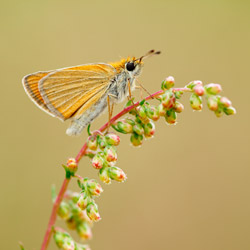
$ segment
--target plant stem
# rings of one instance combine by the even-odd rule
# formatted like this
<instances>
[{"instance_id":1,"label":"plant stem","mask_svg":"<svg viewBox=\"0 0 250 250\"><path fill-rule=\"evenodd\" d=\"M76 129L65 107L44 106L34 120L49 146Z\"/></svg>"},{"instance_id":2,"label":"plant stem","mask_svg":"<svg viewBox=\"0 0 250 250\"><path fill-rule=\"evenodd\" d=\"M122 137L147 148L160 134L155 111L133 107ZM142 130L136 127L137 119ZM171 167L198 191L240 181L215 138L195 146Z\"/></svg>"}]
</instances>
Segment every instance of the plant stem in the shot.
<instances>
[{"instance_id":1,"label":"plant stem","mask_svg":"<svg viewBox=\"0 0 250 250\"><path fill-rule=\"evenodd\" d=\"M41 250L46 250L48 245L49 244L52 233L52 229L55 223L58 209L66 191L71 178L69 179L65 178L57 197L53 205L52 211L44 238L42 245ZM138 106L139 106L140 102L136 102L136 103L124 109L110 120L110 124L114 123L114 122L125 114L132 110L134 108ZM77 163L81 160L81 158L85 155L87 147L87 144L85 143L80 150L75 159ZM145 100L147 100L151 99L160 95L165 91L161 90L145 98ZM173 88L172 90L175 91L179 91L188 92L191 90L187 88ZM108 128L109 124L109 122L108 122L102 126L99 130L99 131L103 132L104 130Z\"/></svg>"}]
</instances>

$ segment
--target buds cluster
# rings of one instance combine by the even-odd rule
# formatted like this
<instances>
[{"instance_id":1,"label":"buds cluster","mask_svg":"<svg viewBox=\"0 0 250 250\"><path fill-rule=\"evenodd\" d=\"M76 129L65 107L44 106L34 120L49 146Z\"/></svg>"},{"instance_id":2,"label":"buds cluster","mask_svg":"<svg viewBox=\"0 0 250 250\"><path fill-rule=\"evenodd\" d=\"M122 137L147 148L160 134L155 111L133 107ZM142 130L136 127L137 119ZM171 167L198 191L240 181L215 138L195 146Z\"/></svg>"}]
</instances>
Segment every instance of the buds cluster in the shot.
<instances>
[{"instance_id":1,"label":"buds cluster","mask_svg":"<svg viewBox=\"0 0 250 250\"><path fill-rule=\"evenodd\" d=\"M84 245L74 242L73 238L66 232L61 229L56 228L54 231L54 240L58 248L65 250L90 250L90 249L88 245Z\"/></svg>"},{"instance_id":2,"label":"buds cluster","mask_svg":"<svg viewBox=\"0 0 250 250\"><path fill-rule=\"evenodd\" d=\"M114 181L122 182L126 180L126 175L123 170L115 166L116 165L117 157L116 146L118 146L120 142L120 138L117 134L113 133L108 133L104 135L100 133L95 133L97 134L90 135L87 141L88 151L87 155L91 158L92 164L94 168L99 170L99 177L101 181L107 184L111 183L111 180L116 180ZM124 123L120 122L116 125L122 127L119 129L123 129L124 133L132 132L133 128L129 123Z\"/></svg>"}]
</instances>

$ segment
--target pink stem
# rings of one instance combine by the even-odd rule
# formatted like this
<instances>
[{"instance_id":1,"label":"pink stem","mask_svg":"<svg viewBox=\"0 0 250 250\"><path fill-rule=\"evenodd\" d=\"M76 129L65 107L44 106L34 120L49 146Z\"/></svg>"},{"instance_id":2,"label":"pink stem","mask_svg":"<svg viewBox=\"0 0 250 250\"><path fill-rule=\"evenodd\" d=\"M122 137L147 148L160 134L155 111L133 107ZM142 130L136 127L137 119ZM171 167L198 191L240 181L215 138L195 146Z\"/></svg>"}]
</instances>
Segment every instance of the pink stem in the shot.
<instances>
[{"instance_id":1,"label":"pink stem","mask_svg":"<svg viewBox=\"0 0 250 250\"><path fill-rule=\"evenodd\" d=\"M50 240L52 233L52 227L54 226L58 209L66 191L70 180L65 178L58 195L53 205L53 207L50 218L44 238L42 245L41 250L46 250ZM127 107L115 116L110 120L110 124L114 123L114 122L125 114L127 113L140 104L140 102L136 102L136 103L128 107ZM81 159L86 153L87 148L87 144L85 143L80 150L75 159L77 163L81 160ZM145 98L145 100L153 99L152 98L152 97L156 97L160 95L165 91L161 90ZM187 88L186 88L174 88L173 91L182 91L186 92L191 90ZM109 123L108 121L107 123L102 126L99 130L99 131L103 132L108 127Z\"/></svg>"}]
</instances>

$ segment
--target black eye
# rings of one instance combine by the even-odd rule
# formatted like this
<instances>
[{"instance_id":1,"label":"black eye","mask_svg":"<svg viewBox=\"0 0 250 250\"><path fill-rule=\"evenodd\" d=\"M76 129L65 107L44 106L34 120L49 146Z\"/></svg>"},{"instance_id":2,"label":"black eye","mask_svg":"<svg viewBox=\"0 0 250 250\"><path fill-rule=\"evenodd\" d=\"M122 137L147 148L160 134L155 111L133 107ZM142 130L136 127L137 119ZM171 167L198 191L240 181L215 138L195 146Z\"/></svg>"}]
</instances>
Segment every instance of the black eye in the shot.
<instances>
[{"instance_id":1,"label":"black eye","mask_svg":"<svg viewBox=\"0 0 250 250\"><path fill-rule=\"evenodd\" d=\"M126 69L129 71L133 71L135 68L134 62L128 62L126 65Z\"/></svg>"}]
</instances>

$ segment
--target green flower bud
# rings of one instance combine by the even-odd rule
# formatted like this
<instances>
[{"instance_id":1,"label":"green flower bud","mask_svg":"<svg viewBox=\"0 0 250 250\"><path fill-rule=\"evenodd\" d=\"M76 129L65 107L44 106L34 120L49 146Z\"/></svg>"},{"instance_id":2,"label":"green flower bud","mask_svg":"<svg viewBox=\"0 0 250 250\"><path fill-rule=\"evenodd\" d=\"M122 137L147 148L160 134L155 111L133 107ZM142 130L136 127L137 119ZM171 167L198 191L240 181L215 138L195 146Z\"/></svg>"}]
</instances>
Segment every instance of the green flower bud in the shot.
<instances>
[{"instance_id":1,"label":"green flower bud","mask_svg":"<svg viewBox=\"0 0 250 250\"><path fill-rule=\"evenodd\" d=\"M141 135L144 133L144 129L143 129L142 125L137 123L137 125L136 123L133 127L133 130L136 134Z\"/></svg>"},{"instance_id":2,"label":"green flower bud","mask_svg":"<svg viewBox=\"0 0 250 250\"><path fill-rule=\"evenodd\" d=\"M169 89L173 87L175 82L174 77L172 76L168 76L162 83L161 87L163 91L164 90Z\"/></svg>"},{"instance_id":3,"label":"green flower bud","mask_svg":"<svg viewBox=\"0 0 250 250\"><path fill-rule=\"evenodd\" d=\"M205 91L204 88L201 84L197 84L199 85L194 86L193 90L195 91L193 92L199 96L205 95L204 94Z\"/></svg>"},{"instance_id":4,"label":"green flower bud","mask_svg":"<svg viewBox=\"0 0 250 250\"><path fill-rule=\"evenodd\" d=\"M170 109L172 110L167 110L166 112L165 119L168 124L176 124L177 115L175 111L173 110L175 109Z\"/></svg>"},{"instance_id":5,"label":"green flower bud","mask_svg":"<svg viewBox=\"0 0 250 250\"><path fill-rule=\"evenodd\" d=\"M75 246L75 250L91 250L89 246L85 244L84 245L82 244L76 243Z\"/></svg>"},{"instance_id":6,"label":"green flower bud","mask_svg":"<svg viewBox=\"0 0 250 250\"><path fill-rule=\"evenodd\" d=\"M81 193L80 196L79 201L78 199L77 206L82 210L84 210L90 202L92 200L86 195L85 191L84 193Z\"/></svg>"},{"instance_id":7,"label":"green flower bud","mask_svg":"<svg viewBox=\"0 0 250 250\"><path fill-rule=\"evenodd\" d=\"M180 99L182 97L183 93L183 91L175 91L174 94L176 99Z\"/></svg>"},{"instance_id":8,"label":"green flower bud","mask_svg":"<svg viewBox=\"0 0 250 250\"><path fill-rule=\"evenodd\" d=\"M107 145L107 142L104 136L100 135L98 135L97 138L97 142L99 146L99 147L102 151Z\"/></svg>"},{"instance_id":9,"label":"green flower bud","mask_svg":"<svg viewBox=\"0 0 250 250\"><path fill-rule=\"evenodd\" d=\"M66 219L70 218L71 215L70 208L69 204L63 201L60 204L60 205L57 212L58 216L65 220L68 220Z\"/></svg>"},{"instance_id":10,"label":"green flower bud","mask_svg":"<svg viewBox=\"0 0 250 250\"><path fill-rule=\"evenodd\" d=\"M100 196L100 195L103 191L103 190L100 184L95 180L91 179L92 180L88 180L87 183L87 187L90 194L94 196Z\"/></svg>"},{"instance_id":11,"label":"green flower bud","mask_svg":"<svg viewBox=\"0 0 250 250\"><path fill-rule=\"evenodd\" d=\"M140 146L141 145L143 140L143 136L141 135L139 135L135 133L133 133L130 138L130 140L133 146Z\"/></svg>"},{"instance_id":12,"label":"green flower bud","mask_svg":"<svg viewBox=\"0 0 250 250\"><path fill-rule=\"evenodd\" d=\"M109 162L113 162L117 160L117 154L115 148L112 146L107 146L104 150L104 155L105 159Z\"/></svg>"},{"instance_id":13,"label":"green flower bud","mask_svg":"<svg viewBox=\"0 0 250 250\"><path fill-rule=\"evenodd\" d=\"M166 111L163 105L161 104L159 104L156 109L157 109L159 116L165 116Z\"/></svg>"},{"instance_id":14,"label":"green flower bud","mask_svg":"<svg viewBox=\"0 0 250 250\"><path fill-rule=\"evenodd\" d=\"M198 85L202 85L202 81L198 80L196 80L191 82L187 85L186 86L186 87L191 89L192 91L194 87Z\"/></svg>"},{"instance_id":15,"label":"green flower bud","mask_svg":"<svg viewBox=\"0 0 250 250\"><path fill-rule=\"evenodd\" d=\"M175 103L174 110L175 112L180 113L184 110L184 108L183 104L179 103L181 102L176 101Z\"/></svg>"},{"instance_id":16,"label":"green flower bud","mask_svg":"<svg viewBox=\"0 0 250 250\"><path fill-rule=\"evenodd\" d=\"M74 241L68 233L63 231L56 230L54 234L54 239L56 244L60 249L67 250L73 250L75 249L75 245Z\"/></svg>"},{"instance_id":17,"label":"green flower bud","mask_svg":"<svg viewBox=\"0 0 250 250\"><path fill-rule=\"evenodd\" d=\"M67 166L65 167L66 173L67 171L74 175L76 172L78 168L78 165L75 159L73 158L69 158L67 162Z\"/></svg>"},{"instance_id":18,"label":"green flower bud","mask_svg":"<svg viewBox=\"0 0 250 250\"><path fill-rule=\"evenodd\" d=\"M232 106L232 104L230 100L229 99L225 97L221 97L219 100L219 104L223 107L227 108L231 106Z\"/></svg>"},{"instance_id":19,"label":"green flower bud","mask_svg":"<svg viewBox=\"0 0 250 250\"><path fill-rule=\"evenodd\" d=\"M211 84L207 84L205 87L205 89L209 95L210 94L215 95L220 93L222 90L221 86L220 84L210 83Z\"/></svg>"},{"instance_id":20,"label":"green flower bud","mask_svg":"<svg viewBox=\"0 0 250 250\"><path fill-rule=\"evenodd\" d=\"M144 106L138 106L137 108L137 112L140 118L143 119L147 118L147 116L146 111Z\"/></svg>"},{"instance_id":21,"label":"green flower bud","mask_svg":"<svg viewBox=\"0 0 250 250\"><path fill-rule=\"evenodd\" d=\"M223 110L219 108L218 109L214 111L214 112L217 117L221 117L223 114Z\"/></svg>"},{"instance_id":22,"label":"green flower bud","mask_svg":"<svg viewBox=\"0 0 250 250\"><path fill-rule=\"evenodd\" d=\"M71 216L70 218L66 220L66 224L68 228L72 230L76 229L76 225L77 225L75 220L74 217L75 216Z\"/></svg>"},{"instance_id":23,"label":"green flower bud","mask_svg":"<svg viewBox=\"0 0 250 250\"><path fill-rule=\"evenodd\" d=\"M216 111L218 108L218 100L216 96L210 95L207 100L207 104L209 109L213 111Z\"/></svg>"},{"instance_id":24,"label":"green flower bud","mask_svg":"<svg viewBox=\"0 0 250 250\"><path fill-rule=\"evenodd\" d=\"M190 97L190 103L191 107L195 110L201 110L202 108L202 101L201 97L196 95L197 94L192 93Z\"/></svg>"},{"instance_id":25,"label":"green flower bud","mask_svg":"<svg viewBox=\"0 0 250 250\"><path fill-rule=\"evenodd\" d=\"M92 232L89 224L85 221L82 222L78 224L76 229L78 234L81 238L81 239L85 240L93 238L92 237Z\"/></svg>"},{"instance_id":26,"label":"green flower bud","mask_svg":"<svg viewBox=\"0 0 250 250\"><path fill-rule=\"evenodd\" d=\"M127 179L126 175L123 171L123 170L117 167L110 167L109 170L109 175L112 180L115 180L119 182L123 182Z\"/></svg>"},{"instance_id":27,"label":"green flower bud","mask_svg":"<svg viewBox=\"0 0 250 250\"><path fill-rule=\"evenodd\" d=\"M236 114L236 109L232 107L227 107L229 108L224 108L224 110L223 110L226 115L232 115Z\"/></svg>"},{"instance_id":28,"label":"green flower bud","mask_svg":"<svg viewBox=\"0 0 250 250\"><path fill-rule=\"evenodd\" d=\"M87 214L88 216L91 220L96 222L100 220L101 219L100 215L98 211L98 207L96 203L94 202L90 202L92 203L89 203L86 209Z\"/></svg>"},{"instance_id":29,"label":"green flower bud","mask_svg":"<svg viewBox=\"0 0 250 250\"><path fill-rule=\"evenodd\" d=\"M101 181L107 184L110 184L111 182L111 178L109 177L108 168L109 167L105 167L101 169L100 169L99 173L99 177Z\"/></svg>"},{"instance_id":30,"label":"green flower bud","mask_svg":"<svg viewBox=\"0 0 250 250\"><path fill-rule=\"evenodd\" d=\"M161 102L165 109L170 109L174 106L175 102L175 96L171 90L167 90L162 96L162 102Z\"/></svg>"},{"instance_id":31,"label":"green flower bud","mask_svg":"<svg viewBox=\"0 0 250 250\"><path fill-rule=\"evenodd\" d=\"M92 135L88 137L87 142L87 146L89 149L94 151L97 150L98 146L96 135Z\"/></svg>"},{"instance_id":32,"label":"green flower bud","mask_svg":"<svg viewBox=\"0 0 250 250\"><path fill-rule=\"evenodd\" d=\"M120 131L120 132L125 134L130 133L133 131L133 127L131 123L127 121L129 121L129 119L123 119L125 120L121 120L117 122L117 127Z\"/></svg>"},{"instance_id":33,"label":"green flower bud","mask_svg":"<svg viewBox=\"0 0 250 250\"><path fill-rule=\"evenodd\" d=\"M155 126L153 122L151 122L145 125L144 126L144 134L146 138L150 138L154 136L155 132Z\"/></svg>"},{"instance_id":34,"label":"green flower bud","mask_svg":"<svg viewBox=\"0 0 250 250\"><path fill-rule=\"evenodd\" d=\"M154 107L148 105L146 108L146 113L148 118L154 121L157 121L160 117L158 109L157 109Z\"/></svg>"},{"instance_id":35,"label":"green flower bud","mask_svg":"<svg viewBox=\"0 0 250 250\"><path fill-rule=\"evenodd\" d=\"M117 134L113 133L109 132L111 133L106 134L105 138L106 138L107 143L110 145L118 146L120 142L120 138Z\"/></svg>"},{"instance_id":36,"label":"green flower bud","mask_svg":"<svg viewBox=\"0 0 250 250\"><path fill-rule=\"evenodd\" d=\"M96 169L100 169L104 166L105 160L102 154L103 153L98 153L93 157L92 162L92 166Z\"/></svg>"}]
</instances>

